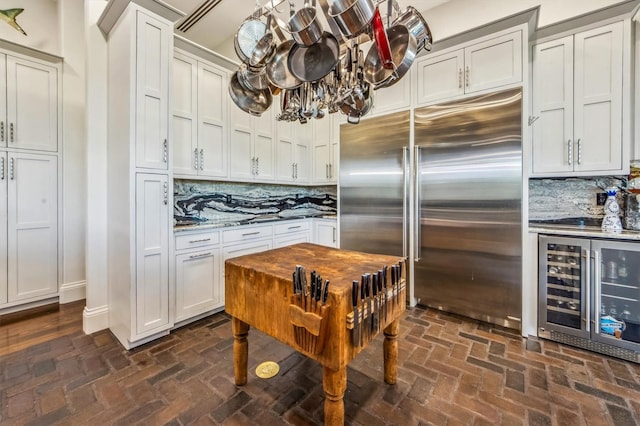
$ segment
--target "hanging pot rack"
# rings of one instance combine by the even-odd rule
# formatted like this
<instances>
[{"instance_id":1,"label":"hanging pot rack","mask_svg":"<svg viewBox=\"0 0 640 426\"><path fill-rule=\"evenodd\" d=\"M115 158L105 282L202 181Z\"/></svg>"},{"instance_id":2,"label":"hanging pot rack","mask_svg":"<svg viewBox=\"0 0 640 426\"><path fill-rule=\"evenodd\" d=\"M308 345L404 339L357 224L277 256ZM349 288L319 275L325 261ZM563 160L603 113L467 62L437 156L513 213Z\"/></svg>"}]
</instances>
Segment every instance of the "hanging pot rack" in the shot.
<instances>
[{"instance_id":1,"label":"hanging pot rack","mask_svg":"<svg viewBox=\"0 0 640 426\"><path fill-rule=\"evenodd\" d=\"M433 41L429 27L420 13L410 6L401 12L396 0L330 0L304 0L303 7L297 7L292 0L288 0L289 18L287 23L280 16L286 11L278 9L286 0L270 0L265 4L256 3L256 8L240 26L234 38L234 47L242 64L232 77L228 87L231 98L240 109L252 115L259 116L271 107L276 95L280 95L280 112L275 116L277 120L307 122L312 118L320 119L331 113L340 112L346 115L349 123L356 124L372 109L374 91L394 85L407 73L420 50L430 51ZM370 41L371 45L366 57L360 46ZM319 19L321 13L329 27L325 29ZM382 16L380 5L386 11Z\"/></svg>"}]
</instances>

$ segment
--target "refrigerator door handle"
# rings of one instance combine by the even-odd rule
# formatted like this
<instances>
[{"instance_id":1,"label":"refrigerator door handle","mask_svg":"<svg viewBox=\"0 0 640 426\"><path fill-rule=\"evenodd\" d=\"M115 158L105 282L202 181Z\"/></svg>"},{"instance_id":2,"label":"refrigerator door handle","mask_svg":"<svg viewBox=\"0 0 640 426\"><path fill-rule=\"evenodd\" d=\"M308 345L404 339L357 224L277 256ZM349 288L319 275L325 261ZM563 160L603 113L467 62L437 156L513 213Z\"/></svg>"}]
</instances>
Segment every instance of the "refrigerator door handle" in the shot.
<instances>
[{"instance_id":1,"label":"refrigerator door handle","mask_svg":"<svg viewBox=\"0 0 640 426\"><path fill-rule=\"evenodd\" d=\"M409 211L409 205L408 207L410 193L409 186L411 170L409 166L409 148L405 145L402 149L402 158L403 180L403 206L402 229L403 234L402 237L403 242L402 247L404 259L408 257L408 228L409 221L408 217Z\"/></svg>"},{"instance_id":2,"label":"refrigerator door handle","mask_svg":"<svg viewBox=\"0 0 640 426\"><path fill-rule=\"evenodd\" d=\"M601 275L600 266L600 252L596 249L593 254L594 254L594 275L593 279L594 287L594 301L593 305L594 313L594 330L595 334L599 334L600 314L600 308L597 304L601 304L600 297L600 279Z\"/></svg>"},{"instance_id":3,"label":"refrigerator door handle","mask_svg":"<svg viewBox=\"0 0 640 426\"><path fill-rule=\"evenodd\" d=\"M414 202L414 215L415 213L414 222L415 229L414 242L414 261L418 263L421 259L421 243L420 239L421 235L421 180L420 175L421 153L421 146L414 146L414 171L415 175L414 188L415 193Z\"/></svg>"},{"instance_id":4,"label":"refrigerator door handle","mask_svg":"<svg viewBox=\"0 0 640 426\"><path fill-rule=\"evenodd\" d=\"M584 256L585 260L584 264L585 270L585 282L584 280L585 295L584 300L582 305L585 309L586 315L586 321L585 319L586 327L586 332L590 332L591 325L590 323L591 319L590 304L590 287L591 279L590 275L591 263L591 253L589 249L586 249Z\"/></svg>"}]
</instances>

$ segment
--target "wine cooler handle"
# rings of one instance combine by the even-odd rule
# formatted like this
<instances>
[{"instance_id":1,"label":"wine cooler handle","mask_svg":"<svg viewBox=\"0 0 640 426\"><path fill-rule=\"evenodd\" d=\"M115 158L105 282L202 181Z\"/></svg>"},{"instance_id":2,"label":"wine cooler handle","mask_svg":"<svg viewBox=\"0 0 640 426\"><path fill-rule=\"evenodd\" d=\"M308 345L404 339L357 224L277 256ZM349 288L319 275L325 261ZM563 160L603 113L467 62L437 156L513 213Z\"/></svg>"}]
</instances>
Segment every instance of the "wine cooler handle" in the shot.
<instances>
[{"instance_id":1,"label":"wine cooler handle","mask_svg":"<svg viewBox=\"0 0 640 426\"><path fill-rule=\"evenodd\" d=\"M421 235L421 202L420 198L421 194L421 178L420 174L421 156L421 150L420 146L414 146L414 169L415 177L414 188L415 192L414 203L415 212L414 223L415 228L414 251L414 261L417 262L421 260L421 243L420 239Z\"/></svg>"},{"instance_id":2,"label":"wine cooler handle","mask_svg":"<svg viewBox=\"0 0 640 426\"><path fill-rule=\"evenodd\" d=\"M584 254L585 262L583 263L585 268L585 280L583 284L585 289L585 296L581 306L585 309L586 315L586 332L589 333L591 327L590 320L591 322L590 295L590 287L591 279L590 275L591 263L591 255L590 250L586 249Z\"/></svg>"},{"instance_id":3,"label":"wine cooler handle","mask_svg":"<svg viewBox=\"0 0 640 426\"><path fill-rule=\"evenodd\" d=\"M403 256L405 259L408 255L408 230L407 228L410 221L408 220L410 192L409 187L411 169L409 159L409 148L405 146L402 149L402 158L403 180L403 212L402 223L403 237L402 235L403 243Z\"/></svg>"},{"instance_id":4,"label":"wine cooler handle","mask_svg":"<svg viewBox=\"0 0 640 426\"><path fill-rule=\"evenodd\" d=\"M601 306L600 294L601 276L600 253L597 249L593 251L594 257L594 275L593 279L594 287L594 295L593 299L594 301L593 305L594 309L594 330L595 334L599 334L600 330L600 304Z\"/></svg>"}]
</instances>

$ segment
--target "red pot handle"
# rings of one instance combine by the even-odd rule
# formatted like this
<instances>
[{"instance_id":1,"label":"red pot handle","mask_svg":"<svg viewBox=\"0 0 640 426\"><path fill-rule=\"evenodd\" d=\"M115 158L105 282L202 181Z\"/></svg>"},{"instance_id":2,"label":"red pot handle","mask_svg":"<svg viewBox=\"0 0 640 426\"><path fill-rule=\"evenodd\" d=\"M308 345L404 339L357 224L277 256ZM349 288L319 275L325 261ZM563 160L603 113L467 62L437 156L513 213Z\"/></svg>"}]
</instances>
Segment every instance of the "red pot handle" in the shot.
<instances>
[{"instance_id":1,"label":"red pot handle","mask_svg":"<svg viewBox=\"0 0 640 426\"><path fill-rule=\"evenodd\" d=\"M376 6L372 22L374 37L380 59L381 59L383 67L389 69L393 69L394 67L392 56L388 39L378 7Z\"/></svg>"}]
</instances>

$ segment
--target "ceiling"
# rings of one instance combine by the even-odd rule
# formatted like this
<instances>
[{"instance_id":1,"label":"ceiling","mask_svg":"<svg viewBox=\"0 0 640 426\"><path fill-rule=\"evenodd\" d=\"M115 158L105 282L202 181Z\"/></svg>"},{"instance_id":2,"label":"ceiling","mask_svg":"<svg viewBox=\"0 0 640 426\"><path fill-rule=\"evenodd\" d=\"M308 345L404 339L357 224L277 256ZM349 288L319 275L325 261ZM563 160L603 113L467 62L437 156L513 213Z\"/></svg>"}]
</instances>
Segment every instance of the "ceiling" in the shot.
<instances>
[{"instance_id":1,"label":"ceiling","mask_svg":"<svg viewBox=\"0 0 640 426\"><path fill-rule=\"evenodd\" d=\"M166 0L164 1L187 15L176 23L176 32L198 44L215 51L219 51L222 44L229 43L244 19L252 13L256 6L256 0ZM422 12L451 0L398 0L399 6L403 10L408 4ZM288 3L284 2L276 8L281 12L277 15L285 22L288 16ZM298 9L303 6L303 0L293 0ZM269 0L263 0L259 4L266 4ZM324 28L329 29L325 20Z\"/></svg>"}]
</instances>

